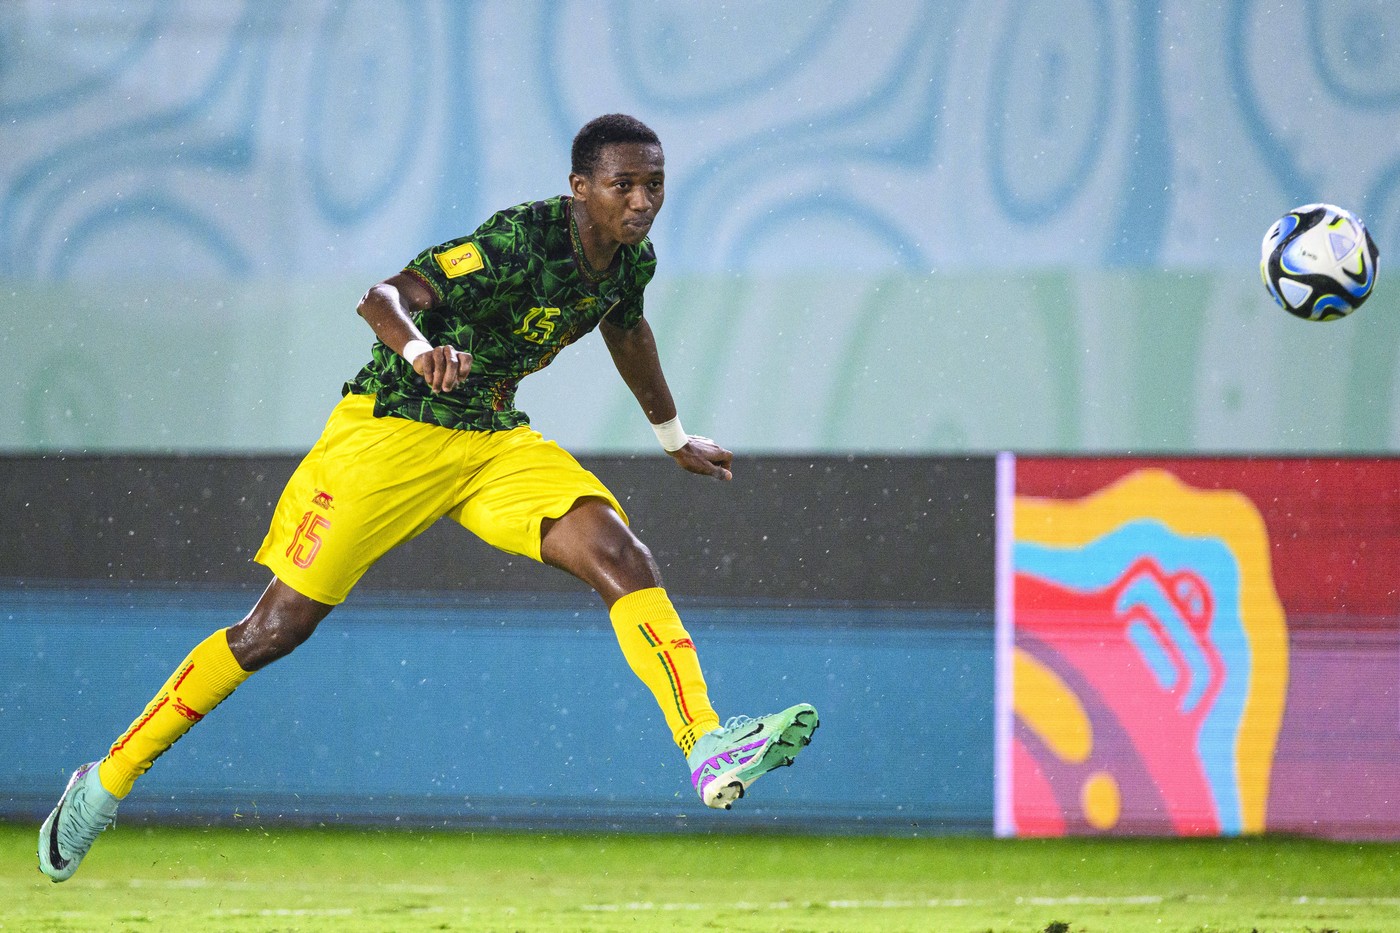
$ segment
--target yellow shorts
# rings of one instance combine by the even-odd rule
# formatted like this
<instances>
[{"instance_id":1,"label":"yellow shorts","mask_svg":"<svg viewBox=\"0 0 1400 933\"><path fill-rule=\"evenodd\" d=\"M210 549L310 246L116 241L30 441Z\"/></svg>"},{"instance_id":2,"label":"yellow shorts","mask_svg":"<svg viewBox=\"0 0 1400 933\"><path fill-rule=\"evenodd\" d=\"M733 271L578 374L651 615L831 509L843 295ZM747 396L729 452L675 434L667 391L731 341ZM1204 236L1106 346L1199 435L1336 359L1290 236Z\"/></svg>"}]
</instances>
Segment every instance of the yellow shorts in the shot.
<instances>
[{"instance_id":1,"label":"yellow shorts","mask_svg":"<svg viewBox=\"0 0 1400 933\"><path fill-rule=\"evenodd\" d=\"M495 548L540 560L542 520L561 517L581 498L594 497L608 501L626 522L626 514L610 491L566 451L527 426L499 432L462 431L395 417L375 418L373 396L347 394L334 409L321 436L290 479L276 507L268 533L255 558L285 583L311 599L332 605L342 603L359 578L386 552L418 535L446 514Z\"/></svg>"}]
</instances>

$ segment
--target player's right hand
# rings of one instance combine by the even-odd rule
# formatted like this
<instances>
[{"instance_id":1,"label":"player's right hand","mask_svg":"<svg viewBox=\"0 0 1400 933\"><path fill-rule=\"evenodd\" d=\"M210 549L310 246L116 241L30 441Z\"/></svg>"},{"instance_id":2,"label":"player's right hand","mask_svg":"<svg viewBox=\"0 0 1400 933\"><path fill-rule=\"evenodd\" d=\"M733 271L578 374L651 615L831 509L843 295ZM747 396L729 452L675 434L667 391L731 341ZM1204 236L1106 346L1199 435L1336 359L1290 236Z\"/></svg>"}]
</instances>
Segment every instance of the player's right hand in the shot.
<instances>
[{"instance_id":1,"label":"player's right hand","mask_svg":"<svg viewBox=\"0 0 1400 933\"><path fill-rule=\"evenodd\" d=\"M689 435L689 442L683 447L675 451L671 451L670 455L677 463L690 472L726 481L732 480L732 469L733 453L719 445L709 438L696 435Z\"/></svg>"},{"instance_id":2,"label":"player's right hand","mask_svg":"<svg viewBox=\"0 0 1400 933\"><path fill-rule=\"evenodd\" d=\"M429 352L418 355L412 363L414 369L435 393L450 392L470 373L473 361L472 355L450 346L437 346Z\"/></svg>"}]
</instances>

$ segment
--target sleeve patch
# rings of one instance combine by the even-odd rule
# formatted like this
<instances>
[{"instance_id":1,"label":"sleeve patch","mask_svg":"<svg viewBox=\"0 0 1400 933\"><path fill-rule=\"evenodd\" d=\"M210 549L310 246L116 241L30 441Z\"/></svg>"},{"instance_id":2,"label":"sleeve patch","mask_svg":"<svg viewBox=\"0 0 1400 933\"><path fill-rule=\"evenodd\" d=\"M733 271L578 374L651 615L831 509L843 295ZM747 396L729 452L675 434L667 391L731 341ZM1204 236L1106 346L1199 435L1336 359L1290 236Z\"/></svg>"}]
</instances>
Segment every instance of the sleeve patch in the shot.
<instances>
[{"instance_id":1,"label":"sleeve patch","mask_svg":"<svg viewBox=\"0 0 1400 933\"><path fill-rule=\"evenodd\" d=\"M446 277L452 279L480 270L485 266L482 257L475 243L467 242L442 252L434 253L433 257Z\"/></svg>"}]
</instances>

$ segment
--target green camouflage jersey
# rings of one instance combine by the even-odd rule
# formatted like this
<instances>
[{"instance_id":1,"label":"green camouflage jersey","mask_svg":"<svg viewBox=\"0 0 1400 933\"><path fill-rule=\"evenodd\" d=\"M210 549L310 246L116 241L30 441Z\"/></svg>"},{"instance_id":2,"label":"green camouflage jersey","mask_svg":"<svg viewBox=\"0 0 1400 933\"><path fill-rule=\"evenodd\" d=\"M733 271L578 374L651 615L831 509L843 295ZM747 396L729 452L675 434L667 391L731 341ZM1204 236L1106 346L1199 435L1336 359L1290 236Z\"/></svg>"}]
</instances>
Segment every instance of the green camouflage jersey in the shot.
<instances>
[{"instance_id":1,"label":"green camouflage jersey","mask_svg":"<svg viewBox=\"0 0 1400 933\"><path fill-rule=\"evenodd\" d=\"M548 365L562 349L594 329L606 317L611 324L630 331L643 319L643 290L654 274L655 254L649 240L635 246L621 245L607 276L586 275L572 237L571 197L560 196L499 211L472 234L424 251L405 268L432 288L440 304L415 316L415 323L433 346L450 345L473 355L471 374L451 392L434 394L406 361L380 341L374 344L371 361L345 386L344 392L376 396L375 416L395 416L451 428L471 430L505 430L529 423L528 415L514 407L518 381Z\"/></svg>"}]
</instances>

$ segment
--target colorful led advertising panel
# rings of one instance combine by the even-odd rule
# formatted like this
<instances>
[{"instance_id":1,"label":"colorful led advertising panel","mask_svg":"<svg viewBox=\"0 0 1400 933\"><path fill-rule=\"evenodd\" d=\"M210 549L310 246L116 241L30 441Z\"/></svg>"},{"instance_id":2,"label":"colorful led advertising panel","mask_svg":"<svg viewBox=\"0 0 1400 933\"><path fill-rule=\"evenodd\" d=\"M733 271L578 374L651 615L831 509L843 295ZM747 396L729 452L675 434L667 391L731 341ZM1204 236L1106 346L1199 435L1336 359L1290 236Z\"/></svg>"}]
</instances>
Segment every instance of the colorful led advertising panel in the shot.
<instances>
[{"instance_id":1,"label":"colorful led advertising panel","mask_svg":"<svg viewBox=\"0 0 1400 933\"><path fill-rule=\"evenodd\" d=\"M1016 458L1004 454L998 464L997 832L1006 835L1120 834L1205 835L1282 831L1349 837L1389 837L1400 831L1400 703L1400 463L1392 460L1197 458Z\"/></svg>"}]
</instances>

